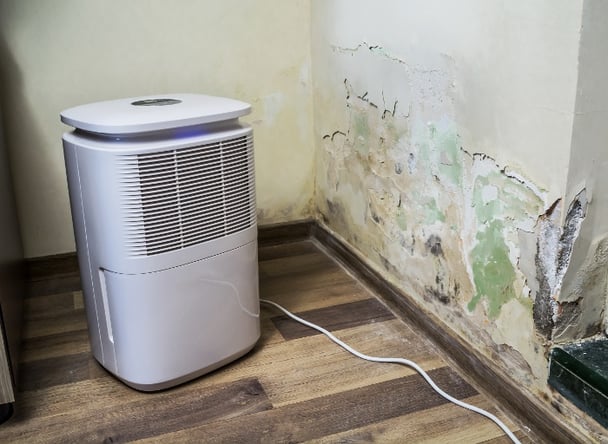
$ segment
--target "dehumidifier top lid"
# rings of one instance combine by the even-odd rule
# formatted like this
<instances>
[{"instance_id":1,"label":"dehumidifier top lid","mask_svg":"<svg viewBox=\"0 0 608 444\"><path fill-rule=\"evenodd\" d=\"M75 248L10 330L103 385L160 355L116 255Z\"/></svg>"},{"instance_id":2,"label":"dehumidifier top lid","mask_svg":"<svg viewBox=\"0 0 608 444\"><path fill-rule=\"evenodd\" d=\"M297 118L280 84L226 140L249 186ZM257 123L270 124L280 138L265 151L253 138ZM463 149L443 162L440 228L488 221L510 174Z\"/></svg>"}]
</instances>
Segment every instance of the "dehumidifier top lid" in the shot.
<instances>
[{"instance_id":1,"label":"dehumidifier top lid","mask_svg":"<svg viewBox=\"0 0 608 444\"><path fill-rule=\"evenodd\" d=\"M211 123L234 119L247 114L251 111L251 106L244 102L227 98L195 94L172 94L130 98L92 103L71 108L61 112L61 121L76 128L91 132L105 134L132 134L164 130Z\"/></svg>"}]
</instances>

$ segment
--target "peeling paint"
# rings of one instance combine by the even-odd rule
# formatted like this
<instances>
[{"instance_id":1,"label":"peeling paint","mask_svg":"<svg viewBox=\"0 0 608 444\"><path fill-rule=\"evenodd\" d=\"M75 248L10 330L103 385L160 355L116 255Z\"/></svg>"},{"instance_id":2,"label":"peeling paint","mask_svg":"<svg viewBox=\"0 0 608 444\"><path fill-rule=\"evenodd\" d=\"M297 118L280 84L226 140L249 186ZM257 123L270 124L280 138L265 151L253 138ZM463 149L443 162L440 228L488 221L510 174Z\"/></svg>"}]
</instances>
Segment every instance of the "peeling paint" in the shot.
<instances>
[{"instance_id":1,"label":"peeling paint","mask_svg":"<svg viewBox=\"0 0 608 444\"><path fill-rule=\"evenodd\" d=\"M468 151L462 144L457 124L448 113L453 94L452 62L449 58L436 59L434 67L411 66L406 59L389 53L377 45L362 44L334 49L337 57L344 57L344 102L339 114L325 128L318 160L321 173L318 181L324 200L319 200L319 211L324 222L340 233L390 281L431 309L463 335L471 337L488 356L494 356L530 379L546 377L545 347L539 340L533 314L535 301L546 288L556 289L553 280L559 279L571 253L566 247L579 234L567 224L576 220L575 211L562 228L559 222L559 202L551 206L547 201L548 192L515 169L501 164L486 154ZM562 246L549 261L549 245L560 245L561 237ZM547 251L539 251L539 238L546 242ZM537 256L543 256L543 269L538 267Z\"/></svg>"},{"instance_id":2,"label":"peeling paint","mask_svg":"<svg viewBox=\"0 0 608 444\"><path fill-rule=\"evenodd\" d=\"M559 201L555 202L553 206L544 214L539 217L537 227L538 235L536 261L537 279L539 287L535 297L533 312L534 321L538 332L542 334L546 339L550 339L553 334L553 330L561 312L560 303L556 300L561 290L564 276L570 262L574 242L578 236L583 221L586 214L587 201L585 188L575 196L568 209L563 226L558 226L559 214Z\"/></svg>"},{"instance_id":3,"label":"peeling paint","mask_svg":"<svg viewBox=\"0 0 608 444\"><path fill-rule=\"evenodd\" d=\"M605 296L608 285L608 235L594 239L590 247L588 255L582 265L576 272L573 282L561 294L558 301L555 322L554 341L563 342L581 339L596 334L600 332L605 308Z\"/></svg>"}]
</instances>

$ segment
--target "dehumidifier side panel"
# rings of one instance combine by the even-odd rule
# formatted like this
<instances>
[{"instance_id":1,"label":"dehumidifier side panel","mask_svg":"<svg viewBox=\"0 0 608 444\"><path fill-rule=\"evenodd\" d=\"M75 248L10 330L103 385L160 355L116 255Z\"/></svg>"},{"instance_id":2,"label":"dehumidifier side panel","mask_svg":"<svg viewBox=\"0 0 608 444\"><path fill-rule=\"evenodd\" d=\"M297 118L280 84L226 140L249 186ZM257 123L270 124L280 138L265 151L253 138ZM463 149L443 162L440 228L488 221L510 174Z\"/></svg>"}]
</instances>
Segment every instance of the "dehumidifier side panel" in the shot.
<instances>
[{"instance_id":1,"label":"dehumidifier side panel","mask_svg":"<svg viewBox=\"0 0 608 444\"><path fill-rule=\"evenodd\" d=\"M116 368L114 345L109 334L109 321L105 315L106 311L102 294L102 284L99 273L101 252L109 247L98 227L114 217L112 200L107 196L113 194L104 192L112 187L115 181L112 172L112 163L104 156L96 157L81 147L64 140L64 150L66 154L66 165L70 190L70 202L77 208L73 213L79 263L91 345L94 356L103 366L111 370ZM106 239L113 239L112 232L109 232Z\"/></svg>"},{"instance_id":2,"label":"dehumidifier side panel","mask_svg":"<svg viewBox=\"0 0 608 444\"><path fill-rule=\"evenodd\" d=\"M98 310L94 288L90 252L87 237L86 221L82 192L78 159L78 151L74 145L65 141L63 143L71 210L81 278L81 284L84 296L85 310L87 318L91 348L94 355L100 362L104 362L104 358L99 321Z\"/></svg>"},{"instance_id":3,"label":"dehumidifier side panel","mask_svg":"<svg viewBox=\"0 0 608 444\"><path fill-rule=\"evenodd\" d=\"M130 385L142 390L157 390L208 372L241 356L252 348L260 335L257 263L257 241L210 258L158 272L127 275L105 271L110 314L118 366L116 375Z\"/></svg>"}]
</instances>

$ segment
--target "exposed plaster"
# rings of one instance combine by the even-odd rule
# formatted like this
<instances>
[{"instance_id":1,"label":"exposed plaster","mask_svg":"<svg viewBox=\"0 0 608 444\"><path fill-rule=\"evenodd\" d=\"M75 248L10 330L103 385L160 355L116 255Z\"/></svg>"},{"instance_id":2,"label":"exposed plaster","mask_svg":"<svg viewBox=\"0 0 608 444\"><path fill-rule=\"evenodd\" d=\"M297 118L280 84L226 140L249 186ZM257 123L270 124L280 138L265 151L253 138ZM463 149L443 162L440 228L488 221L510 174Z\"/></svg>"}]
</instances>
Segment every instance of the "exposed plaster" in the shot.
<instances>
[{"instance_id":1,"label":"exposed plaster","mask_svg":"<svg viewBox=\"0 0 608 444\"><path fill-rule=\"evenodd\" d=\"M538 290L535 296L533 311L534 322L537 330L546 340L551 339L554 328L563 311L562 304L556 300L561 290L563 279L571 259L573 246L579 232L586 213L587 203L586 190L584 189L578 193L570 204L563 225L559 226L561 201L556 201L547 212L539 217L537 224L536 276L538 284ZM576 311L575 304L568 308L569 312Z\"/></svg>"},{"instance_id":2,"label":"exposed plaster","mask_svg":"<svg viewBox=\"0 0 608 444\"><path fill-rule=\"evenodd\" d=\"M591 244L587 257L575 274L573 282L568 283L560 295L555 318L555 325L553 338L555 342L566 342L580 339L600 333L605 306L606 289L608 285L608 234L594 240Z\"/></svg>"}]
</instances>

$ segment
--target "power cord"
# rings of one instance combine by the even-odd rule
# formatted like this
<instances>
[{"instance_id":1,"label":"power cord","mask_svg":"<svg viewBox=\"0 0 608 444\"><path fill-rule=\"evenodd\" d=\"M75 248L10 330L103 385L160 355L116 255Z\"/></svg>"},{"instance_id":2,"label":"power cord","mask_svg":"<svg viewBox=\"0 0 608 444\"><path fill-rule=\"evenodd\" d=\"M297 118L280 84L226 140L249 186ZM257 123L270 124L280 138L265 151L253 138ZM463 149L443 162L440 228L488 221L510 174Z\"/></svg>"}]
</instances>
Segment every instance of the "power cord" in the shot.
<instances>
[{"instance_id":1,"label":"power cord","mask_svg":"<svg viewBox=\"0 0 608 444\"><path fill-rule=\"evenodd\" d=\"M284 313L288 317L300 323L316 330L328 337L332 341L354 355L362 359L374 362L383 363L395 363L405 365L412 368L422 376L431 387L435 391L445 399L461 407L482 415L495 423L511 440L514 444L521 444L517 438L509 429L505 424L494 415L487 411L459 400L448 394L436 385L430 377L419 365L412 361L401 358L389 358L369 356L358 351L336 337L326 329L310 322L295 315L277 303L264 299L260 299L261 303L272 306Z\"/></svg>"}]
</instances>

